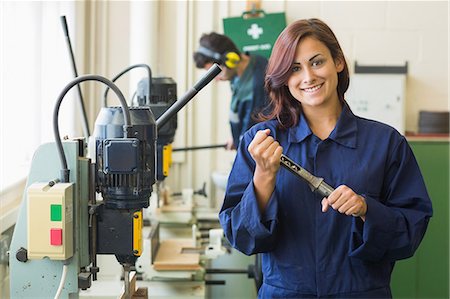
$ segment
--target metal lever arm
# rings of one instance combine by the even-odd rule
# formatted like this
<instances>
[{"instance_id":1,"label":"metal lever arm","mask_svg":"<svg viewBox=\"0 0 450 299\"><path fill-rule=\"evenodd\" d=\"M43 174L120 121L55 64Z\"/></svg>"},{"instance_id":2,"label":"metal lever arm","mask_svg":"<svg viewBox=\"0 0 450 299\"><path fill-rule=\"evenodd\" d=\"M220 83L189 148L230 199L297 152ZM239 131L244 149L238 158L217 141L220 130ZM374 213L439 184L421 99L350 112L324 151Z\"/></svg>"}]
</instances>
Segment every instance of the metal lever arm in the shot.
<instances>
[{"instance_id":1,"label":"metal lever arm","mask_svg":"<svg viewBox=\"0 0 450 299\"><path fill-rule=\"evenodd\" d=\"M222 148L226 148L226 144L218 144L216 145L197 146L191 147L177 148L173 148L172 150L173 152L180 151L196 150L207 149Z\"/></svg>"},{"instance_id":2,"label":"metal lever arm","mask_svg":"<svg viewBox=\"0 0 450 299\"><path fill-rule=\"evenodd\" d=\"M328 197L335 189L329 185L325 182L323 178L317 177L313 175L292 160L286 156L282 154L280 160L280 164L286 168L290 171L304 180L310 185L312 191L317 192L323 196Z\"/></svg>"}]
</instances>

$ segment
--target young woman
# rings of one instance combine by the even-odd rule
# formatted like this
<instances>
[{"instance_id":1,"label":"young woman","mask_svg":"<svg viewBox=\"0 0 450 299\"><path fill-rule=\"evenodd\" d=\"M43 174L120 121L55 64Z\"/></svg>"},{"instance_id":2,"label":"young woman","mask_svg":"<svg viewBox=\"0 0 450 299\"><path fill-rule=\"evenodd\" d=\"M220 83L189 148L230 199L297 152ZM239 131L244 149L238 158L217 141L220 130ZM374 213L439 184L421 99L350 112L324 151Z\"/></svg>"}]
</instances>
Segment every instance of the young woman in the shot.
<instances>
[{"instance_id":1,"label":"young woman","mask_svg":"<svg viewBox=\"0 0 450 299\"><path fill-rule=\"evenodd\" d=\"M390 277L395 261L412 256L422 240L432 213L432 208L420 170L405 138L390 126L354 115L343 97L349 85L349 72L343 52L334 34L325 23L317 19L295 21L281 33L275 44L269 61L265 82L273 109L264 122L257 124L243 136L229 179L224 201L219 217L227 238L234 247L246 254L262 253L263 284L258 293L259 298L289 297L300 298L323 297L346 298L391 298ZM322 178L335 189L326 199L312 192L309 185L279 165L282 152L313 174Z\"/></svg>"}]
</instances>

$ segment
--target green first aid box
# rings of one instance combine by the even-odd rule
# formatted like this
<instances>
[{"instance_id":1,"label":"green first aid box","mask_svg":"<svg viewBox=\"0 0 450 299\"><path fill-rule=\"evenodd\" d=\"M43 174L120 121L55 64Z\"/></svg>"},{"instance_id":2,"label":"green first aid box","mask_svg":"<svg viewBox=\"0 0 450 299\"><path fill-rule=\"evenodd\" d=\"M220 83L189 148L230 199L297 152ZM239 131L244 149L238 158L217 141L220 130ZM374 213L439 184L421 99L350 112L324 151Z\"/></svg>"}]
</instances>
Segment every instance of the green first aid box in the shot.
<instances>
[{"instance_id":1,"label":"green first aid box","mask_svg":"<svg viewBox=\"0 0 450 299\"><path fill-rule=\"evenodd\" d=\"M286 20L285 13L266 13L263 11L260 10L252 12L245 12L239 17L223 18L224 34L229 37L230 37L239 49L243 52L247 52L257 54L269 58L274 44L280 33L286 26ZM257 13L259 17L250 17L251 15Z\"/></svg>"}]
</instances>

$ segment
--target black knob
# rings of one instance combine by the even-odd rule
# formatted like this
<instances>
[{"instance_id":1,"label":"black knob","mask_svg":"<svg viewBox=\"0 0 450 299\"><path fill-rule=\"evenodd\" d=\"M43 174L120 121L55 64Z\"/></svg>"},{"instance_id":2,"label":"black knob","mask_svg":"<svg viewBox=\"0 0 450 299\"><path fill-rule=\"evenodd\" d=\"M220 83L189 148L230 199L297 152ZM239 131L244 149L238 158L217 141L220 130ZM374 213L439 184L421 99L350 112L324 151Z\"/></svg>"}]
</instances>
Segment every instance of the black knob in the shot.
<instances>
[{"instance_id":1,"label":"black knob","mask_svg":"<svg viewBox=\"0 0 450 299\"><path fill-rule=\"evenodd\" d=\"M206 190L206 182L204 182L203 185L204 186L200 189L196 191L194 191L194 194L200 195L206 197L207 197Z\"/></svg>"},{"instance_id":2,"label":"black knob","mask_svg":"<svg viewBox=\"0 0 450 299\"><path fill-rule=\"evenodd\" d=\"M18 251L17 249L16 255L16 259L21 262L27 262L28 259L27 254L27 250L25 248L21 247Z\"/></svg>"},{"instance_id":3,"label":"black knob","mask_svg":"<svg viewBox=\"0 0 450 299\"><path fill-rule=\"evenodd\" d=\"M93 274L95 274L99 272L99 267L97 267L91 266L90 268L90 272Z\"/></svg>"},{"instance_id":4,"label":"black knob","mask_svg":"<svg viewBox=\"0 0 450 299\"><path fill-rule=\"evenodd\" d=\"M92 281L91 273L87 272L82 272L78 274L78 287L83 290L86 290L91 287L91 279Z\"/></svg>"}]
</instances>

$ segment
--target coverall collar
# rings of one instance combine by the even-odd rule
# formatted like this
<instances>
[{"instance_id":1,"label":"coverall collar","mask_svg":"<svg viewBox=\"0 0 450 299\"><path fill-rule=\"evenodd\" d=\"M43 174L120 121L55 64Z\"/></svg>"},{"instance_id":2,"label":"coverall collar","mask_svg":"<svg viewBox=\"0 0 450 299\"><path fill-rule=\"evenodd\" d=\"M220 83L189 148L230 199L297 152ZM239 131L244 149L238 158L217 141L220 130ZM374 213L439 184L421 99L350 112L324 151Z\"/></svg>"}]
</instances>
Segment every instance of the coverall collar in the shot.
<instances>
[{"instance_id":1,"label":"coverall collar","mask_svg":"<svg viewBox=\"0 0 450 299\"><path fill-rule=\"evenodd\" d=\"M333 130L328 138L340 144L351 148L355 148L357 143L357 126L356 117L349 108L347 103L345 101L342 111L335 128ZM299 122L296 126L289 128L288 141L290 143L298 143L303 141L309 136L313 134L302 112L299 118Z\"/></svg>"}]
</instances>

